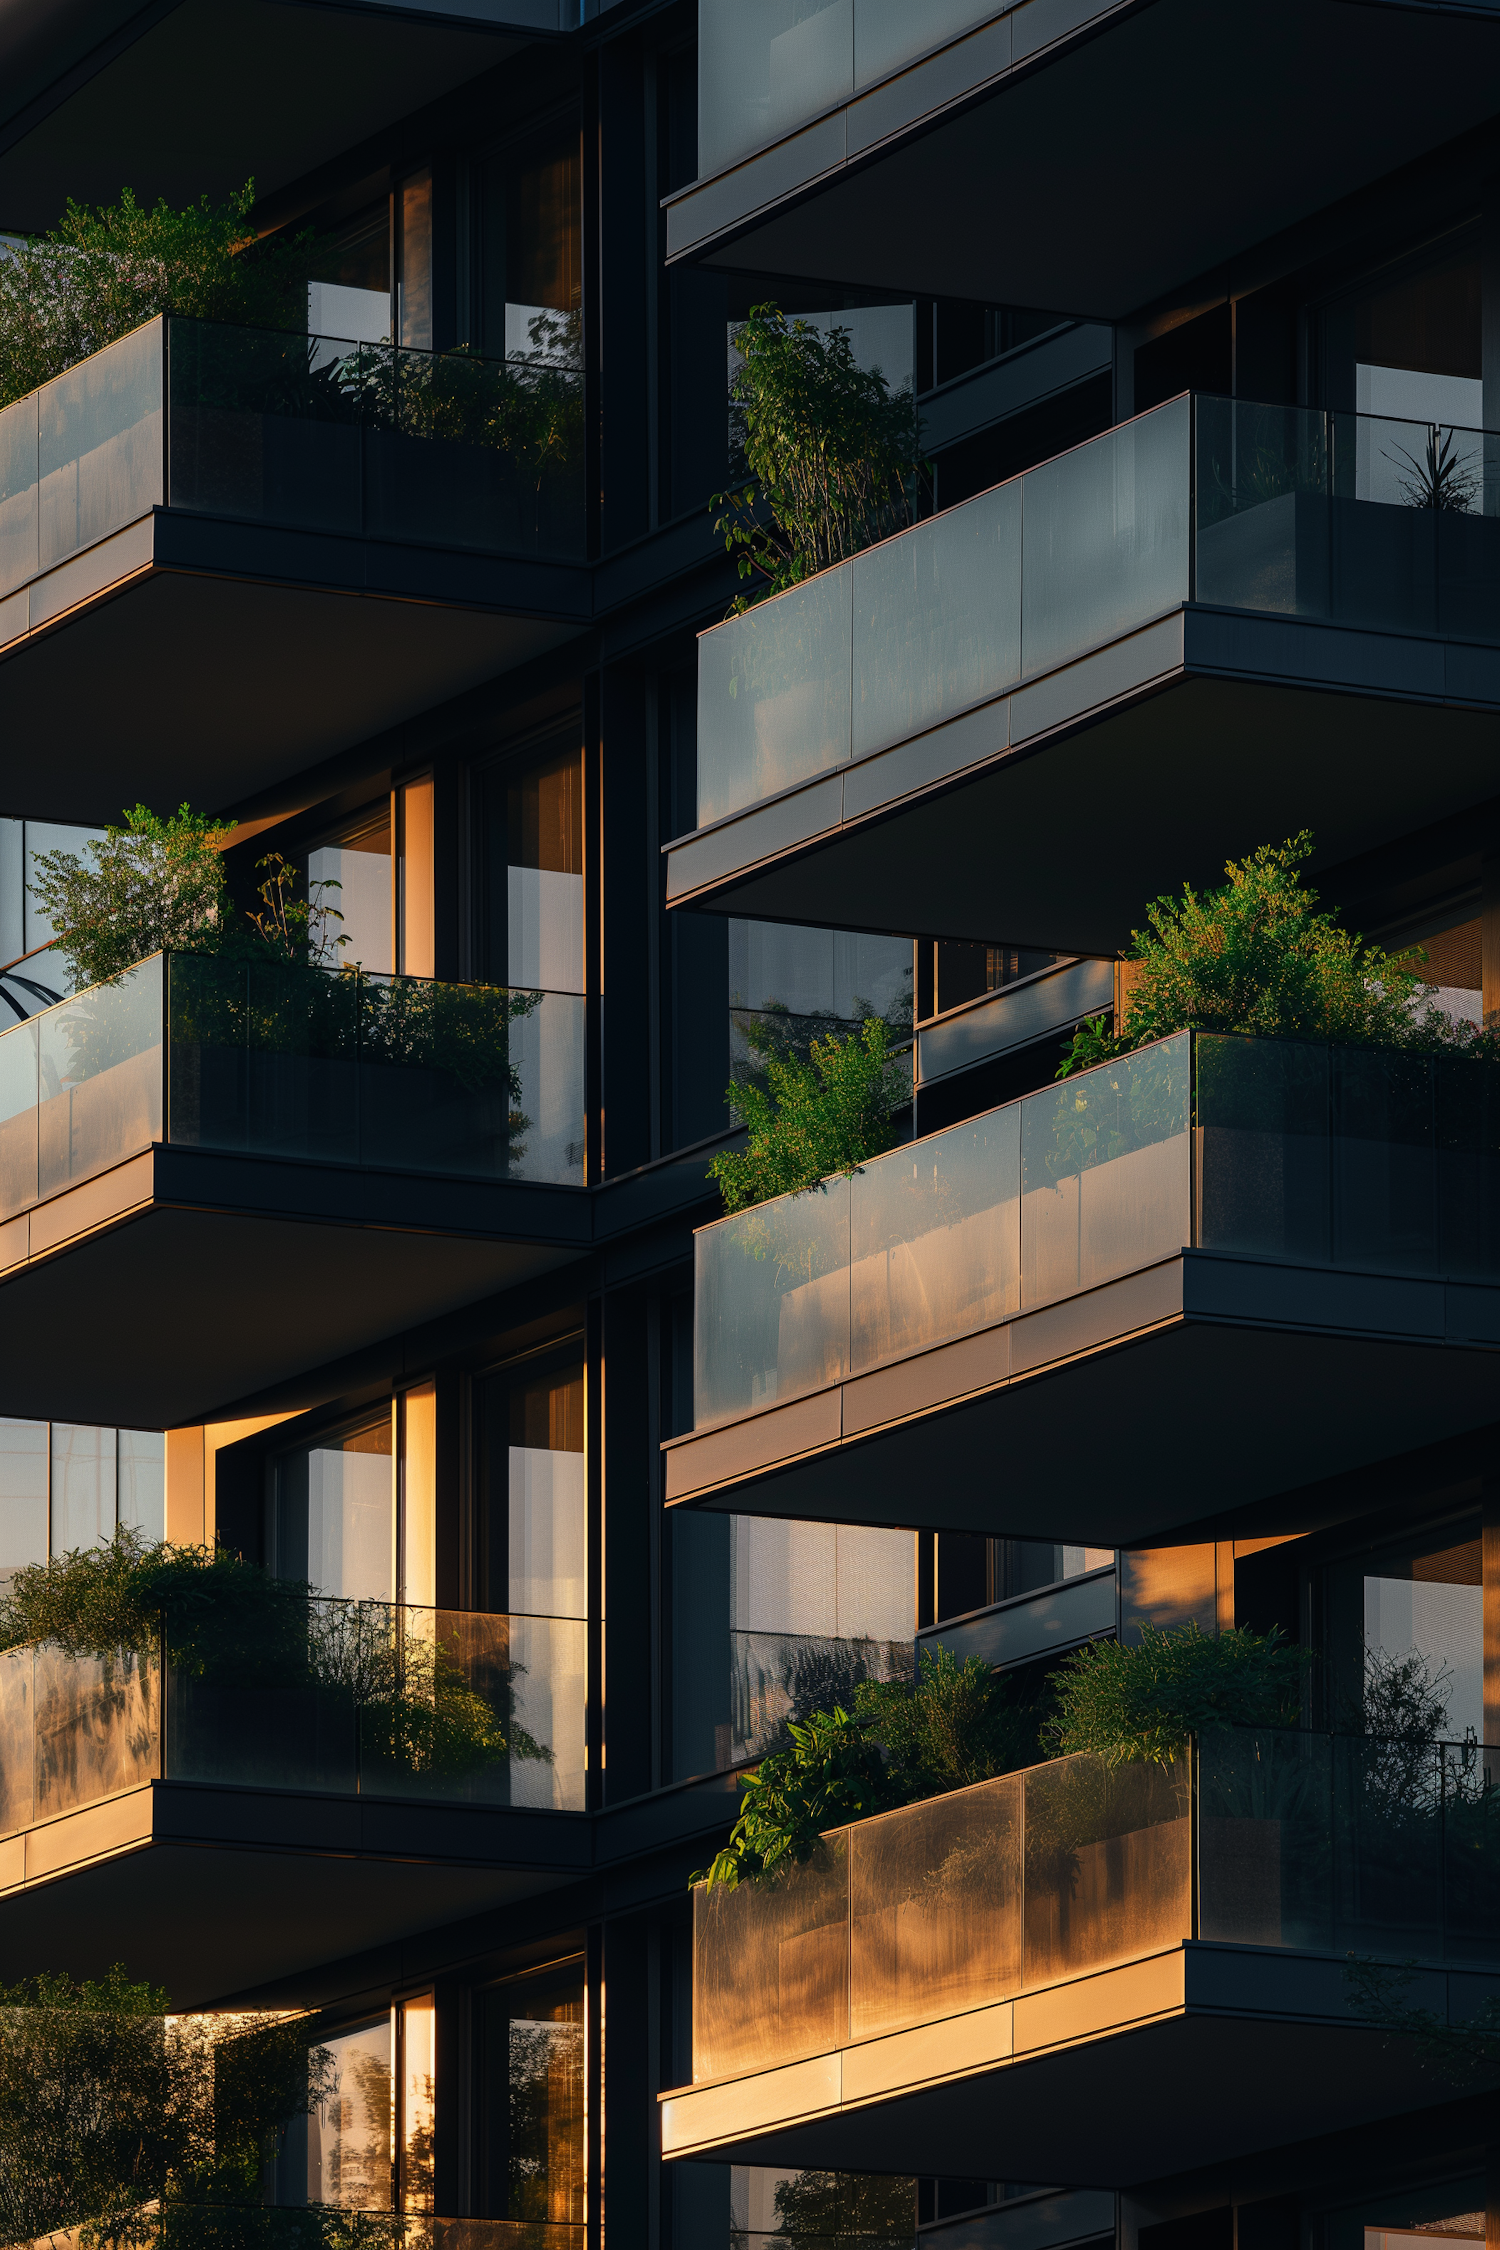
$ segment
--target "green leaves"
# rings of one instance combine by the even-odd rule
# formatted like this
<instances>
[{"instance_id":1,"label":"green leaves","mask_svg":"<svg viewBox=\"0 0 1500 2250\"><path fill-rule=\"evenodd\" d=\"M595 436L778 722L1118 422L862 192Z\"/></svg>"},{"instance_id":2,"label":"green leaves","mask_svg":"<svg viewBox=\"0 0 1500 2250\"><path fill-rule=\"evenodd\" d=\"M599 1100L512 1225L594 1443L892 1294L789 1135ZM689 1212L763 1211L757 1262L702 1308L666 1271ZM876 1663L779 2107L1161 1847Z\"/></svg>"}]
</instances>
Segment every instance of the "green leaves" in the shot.
<instances>
[{"instance_id":1,"label":"green leaves","mask_svg":"<svg viewBox=\"0 0 1500 2250\"><path fill-rule=\"evenodd\" d=\"M234 825L194 814L186 802L164 819L139 804L124 813L122 824L107 827L103 841L90 841L82 856L63 850L38 855L31 895L53 924L74 965L75 990L106 982L156 951L216 949L226 927L228 911L222 852Z\"/></svg>"},{"instance_id":2,"label":"green leaves","mask_svg":"<svg viewBox=\"0 0 1500 2250\"><path fill-rule=\"evenodd\" d=\"M734 332L734 346L743 359L730 385L732 433L752 478L710 499L727 552L737 556L738 576L755 592L737 597L731 610L742 613L754 599L780 592L918 520L929 472L920 455L920 423L909 389L893 393L883 373L855 365L848 330L822 332L768 304L756 306Z\"/></svg>"},{"instance_id":3,"label":"green leaves","mask_svg":"<svg viewBox=\"0 0 1500 2250\"><path fill-rule=\"evenodd\" d=\"M1183 1029L1279 1038L1481 1053L1492 1042L1472 1025L1455 1023L1429 1001L1429 988L1417 971L1421 953L1412 947L1393 954L1342 929L1300 874L1314 847L1311 832L1303 831L1278 846L1261 846L1242 863L1226 863L1226 885L1201 895L1186 884L1179 899L1160 897L1148 908L1146 929L1133 931L1122 1037L1111 1036L1105 1016L1093 1019L1076 1031L1057 1074L1061 1078Z\"/></svg>"},{"instance_id":4,"label":"green leaves","mask_svg":"<svg viewBox=\"0 0 1500 2250\"><path fill-rule=\"evenodd\" d=\"M306 283L317 252L311 234L257 240L253 180L219 204L205 197L179 211L162 201L148 209L126 188L115 204L95 209L69 202L59 226L0 260L0 406L11 403L161 313L262 328L298 330L306 327Z\"/></svg>"},{"instance_id":5,"label":"green leaves","mask_svg":"<svg viewBox=\"0 0 1500 2250\"><path fill-rule=\"evenodd\" d=\"M1194 1622L1177 1631L1142 1623L1134 1646L1114 1640L1094 1642L1065 1658L1053 1676L1054 1712L1041 1730L1057 1754L1090 1751L1109 1766L1136 1761L1168 1766L1184 1751L1191 1734L1204 1727L1295 1725L1306 1655L1275 1629L1264 1635L1240 1627L1205 1636Z\"/></svg>"},{"instance_id":6,"label":"green leaves","mask_svg":"<svg viewBox=\"0 0 1500 2250\"><path fill-rule=\"evenodd\" d=\"M891 1116L909 1092L901 1066L891 1052L890 1033L884 1020L870 1015L854 1034L811 1040L808 1063L767 1028L754 1041L764 1060L764 1087L751 1080L730 1085L724 1099L742 1115L750 1135L747 1150L724 1152L714 1159L707 1176L717 1180L727 1211L741 1210L771 1198L812 1188L831 1175L851 1172L892 1145Z\"/></svg>"},{"instance_id":7,"label":"green leaves","mask_svg":"<svg viewBox=\"0 0 1500 2250\"><path fill-rule=\"evenodd\" d=\"M742 1807L727 1845L694 1881L734 1888L743 1879L761 1880L811 1858L824 1831L1010 1771L1034 1759L1037 1749L1035 1722L981 1658L960 1662L948 1650L922 1651L918 1684L864 1680L856 1688L853 1713L839 1706L788 1726L792 1747L763 1758L755 1772L741 1778Z\"/></svg>"}]
</instances>

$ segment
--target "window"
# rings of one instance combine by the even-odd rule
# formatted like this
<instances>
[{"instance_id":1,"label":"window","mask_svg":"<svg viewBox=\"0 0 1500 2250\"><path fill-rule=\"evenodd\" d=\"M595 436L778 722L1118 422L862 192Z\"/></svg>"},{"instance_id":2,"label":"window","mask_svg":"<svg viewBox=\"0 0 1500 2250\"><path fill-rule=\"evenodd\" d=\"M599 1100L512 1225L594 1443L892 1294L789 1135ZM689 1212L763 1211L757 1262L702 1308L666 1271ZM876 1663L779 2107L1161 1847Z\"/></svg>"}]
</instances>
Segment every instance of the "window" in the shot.
<instances>
[{"instance_id":1,"label":"window","mask_svg":"<svg viewBox=\"0 0 1500 2250\"><path fill-rule=\"evenodd\" d=\"M758 1015L778 1018L795 1049L805 1053L811 1039L852 1033L867 1012L882 1016L898 1039L910 1035L912 1003L912 946L909 940L734 919L727 930L731 1066L736 1081L758 1067L748 1040Z\"/></svg>"},{"instance_id":2,"label":"window","mask_svg":"<svg viewBox=\"0 0 1500 2250\"><path fill-rule=\"evenodd\" d=\"M477 324L482 354L490 358L538 358L567 366L582 366L581 290L582 232L581 143L576 124L561 123L476 168L475 208Z\"/></svg>"},{"instance_id":3,"label":"window","mask_svg":"<svg viewBox=\"0 0 1500 2250\"><path fill-rule=\"evenodd\" d=\"M756 1518L697 1516L678 1511L671 1519L673 1650L673 1769L675 1778L737 1766L785 1742L785 1724L849 1696L859 1679L910 1676L916 1616L916 1539L909 1531Z\"/></svg>"},{"instance_id":4,"label":"window","mask_svg":"<svg viewBox=\"0 0 1500 2250\"><path fill-rule=\"evenodd\" d=\"M432 1994L402 2002L394 2014L399 2052L400 2115L398 2129L399 2207L407 2212L430 2213L435 2209L436 2069L436 2010Z\"/></svg>"},{"instance_id":5,"label":"window","mask_svg":"<svg viewBox=\"0 0 1500 2250\"><path fill-rule=\"evenodd\" d=\"M406 176L392 191L321 232L318 276L308 283L308 333L362 343L394 343L429 350L434 343L432 296L432 185L430 167Z\"/></svg>"},{"instance_id":6,"label":"window","mask_svg":"<svg viewBox=\"0 0 1500 2250\"><path fill-rule=\"evenodd\" d=\"M1484 1648L1480 1526L1472 1520L1450 1524L1403 1542L1346 1559L1328 1571L1327 1616L1329 1720L1336 1729L1361 1728L1374 1735L1449 1740L1484 1739Z\"/></svg>"},{"instance_id":7,"label":"window","mask_svg":"<svg viewBox=\"0 0 1500 2250\"><path fill-rule=\"evenodd\" d=\"M390 2209L392 2198L392 2019L386 2014L367 2023L340 2032L319 2042L328 2056L324 2093L307 2120L306 2202L352 2209Z\"/></svg>"},{"instance_id":8,"label":"window","mask_svg":"<svg viewBox=\"0 0 1500 2250\"><path fill-rule=\"evenodd\" d=\"M1046 970L1066 957L1054 952L994 944L924 940L917 943L917 1017L921 1021Z\"/></svg>"},{"instance_id":9,"label":"window","mask_svg":"<svg viewBox=\"0 0 1500 2250\"><path fill-rule=\"evenodd\" d=\"M134 1528L149 1542L165 1536L165 1437L161 1433L0 1418L0 1579L26 1564L112 1539L118 1525Z\"/></svg>"},{"instance_id":10,"label":"window","mask_svg":"<svg viewBox=\"0 0 1500 2250\"><path fill-rule=\"evenodd\" d=\"M393 1418L389 1411L345 1434L328 1436L279 1460L275 1466L274 1567L280 1577L307 1581L324 1594L356 1600L390 1601L395 1598L395 1501Z\"/></svg>"},{"instance_id":11,"label":"window","mask_svg":"<svg viewBox=\"0 0 1500 2250\"><path fill-rule=\"evenodd\" d=\"M480 923L478 947L486 980L520 989L562 993L584 992L582 755L573 745L482 771L476 782L476 815L480 862Z\"/></svg>"},{"instance_id":12,"label":"window","mask_svg":"<svg viewBox=\"0 0 1500 2250\"><path fill-rule=\"evenodd\" d=\"M360 967L370 974L434 974L434 813L432 776L424 774L398 786L390 798L366 810L309 851L305 871L309 898L329 914L326 930L313 932L314 956L329 966Z\"/></svg>"},{"instance_id":13,"label":"window","mask_svg":"<svg viewBox=\"0 0 1500 2250\"><path fill-rule=\"evenodd\" d=\"M584 2219L584 1992L580 1970L571 1967L494 1987L478 1996L480 2117L479 2141L482 2210L488 2218L580 2225Z\"/></svg>"}]
</instances>

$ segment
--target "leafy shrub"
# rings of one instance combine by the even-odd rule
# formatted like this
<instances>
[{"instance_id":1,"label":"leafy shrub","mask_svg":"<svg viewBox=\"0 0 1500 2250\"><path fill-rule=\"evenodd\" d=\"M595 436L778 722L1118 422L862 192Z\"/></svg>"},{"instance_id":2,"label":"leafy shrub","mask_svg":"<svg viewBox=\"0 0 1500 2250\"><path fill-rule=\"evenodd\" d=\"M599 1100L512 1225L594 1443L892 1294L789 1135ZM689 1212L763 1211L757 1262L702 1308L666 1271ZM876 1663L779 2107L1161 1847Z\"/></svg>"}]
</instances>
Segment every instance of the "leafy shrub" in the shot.
<instances>
[{"instance_id":1,"label":"leafy shrub","mask_svg":"<svg viewBox=\"0 0 1500 2250\"><path fill-rule=\"evenodd\" d=\"M893 1145L892 1116L910 1093L902 1066L891 1050L890 1033L883 1019L871 1015L849 1036L812 1039L807 1063L789 1046L764 1049L766 1085L741 1080L726 1089L726 1100L745 1119L750 1145L743 1151L725 1151L713 1160L708 1176L717 1180L727 1211L740 1210L775 1197L815 1187L831 1174L848 1173Z\"/></svg>"},{"instance_id":2,"label":"leafy shrub","mask_svg":"<svg viewBox=\"0 0 1500 2250\"><path fill-rule=\"evenodd\" d=\"M732 429L751 481L711 499L727 551L738 556L738 574L756 593L737 597L732 609L742 612L756 598L780 592L918 520L928 474L920 453L920 423L909 388L893 393L883 373L856 366L848 331L836 328L827 336L769 303L754 307L732 338L743 360L730 385Z\"/></svg>"},{"instance_id":3,"label":"leafy shrub","mask_svg":"<svg viewBox=\"0 0 1500 2250\"><path fill-rule=\"evenodd\" d=\"M73 964L75 990L106 982L157 951L215 948L226 929L228 914L222 850L233 826L195 814L186 803L165 819L139 804L85 846L85 857L64 849L38 855L31 890L35 902L52 923Z\"/></svg>"},{"instance_id":4,"label":"leafy shrub","mask_svg":"<svg viewBox=\"0 0 1500 2250\"><path fill-rule=\"evenodd\" d=\"M150 2205L258 2195L262 2170L285 2123L310 2109L324 2092L329 2058L298 2022L171 2017L169 1995L130 1978L119 1963L101 1979L76 1982L66 1974L40 1974L0 1991L0 2241L18 2243L77 2228L84 2243L153 2240L158 2220Z\"/></svg>"},{"instance_id":5,"label":"leafy shrub","mask_svg":"<svg viewBox=\"0 0 1500 2250\"><path fill-rule=\"evenodd\" d=\"M1471 1025L1454 1023L1434 1002L1415 965L1422 957L1416 948L1391 954L1340 928L1299 872L1314 850L1311 833L1305 830L1278 846L1261 846L1242 863L1226 863L1226 885L1200 895L1188 885L1179 899L1160 897L1147 910L1148 929L1133 931L1125 958L1135 969L1119 1037L1111 1033L1108 1017L1097 1017L1076 1031L1057 1075L1061 1078L1184 1029L1396 1047L1447 1047L1462 1052L1489 1052L1495 1043Z\"/></svg>"},{"instance_id":6,"label":"leafy shrub","mask_svg":"<svg viewBox=\"0 0 1500 2250\"><path fill-rule=\"evenodd\" d=\"M1192 1733L1206 1727L1295 1725L1305 1657L1277 1628L1265 1635L1240 1627L1205 1636L1194 1622L1178 1631L1142 1623L1135 1646L1112 1640L1094 1642L1064 1658L1053 1675L1054 1710L1042 1732L1056 1754L1090 1751L1108 1766L1140 1761L1166 1766L1182 1754Z\"/></svg>"},{"instance_id":7,"label":"leafy shrub","mask_svg":"<svg viewBox=\"0 0 1500 2250\"><path fill-rule=\"evenodd\" d=\"M0 406L11 403L160 314L174 314L259 328L306 329L306 280L317 253L311 234L257 240L253 217L254 181L218 204L205 197L177 212L163 200L148 209L127 188L115 204L94 209L69 201L60 224L0 261Z\"/></svg>"},{"instance_id":8,"label":"leafy shrub","mask_svg":"<svg viewBox=\"0 0 1500 2250\"><path fill-rule=\"evenodd\" d=\"M727 1845L694 1881L734 1888L743 1879L770 1879L778 1870L811 1858L824 1831L1011 1771L1036 1755L1035 1726L981 1657L961 1663L948 1650L923 1651L918 1683L862 1681L856 1690L852 1712L841 1707L789 1725L792 1749L771 1754L741 1780L742 1806Z\"/></svg>"}]
</instances>

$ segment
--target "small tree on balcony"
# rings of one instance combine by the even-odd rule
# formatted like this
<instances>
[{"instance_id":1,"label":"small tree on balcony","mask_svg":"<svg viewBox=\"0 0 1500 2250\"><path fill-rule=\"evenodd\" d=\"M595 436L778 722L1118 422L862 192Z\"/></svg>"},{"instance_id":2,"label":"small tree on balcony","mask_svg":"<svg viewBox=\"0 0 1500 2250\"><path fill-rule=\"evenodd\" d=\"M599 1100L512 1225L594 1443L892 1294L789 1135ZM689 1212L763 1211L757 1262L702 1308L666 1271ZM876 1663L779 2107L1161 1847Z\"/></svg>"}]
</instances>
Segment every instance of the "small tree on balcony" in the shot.
<instances>
[{"instance_id":1,"label":"small tree on balcony","mask_svg":"<svg viewBox=\"0 0 1500 2250\"><path fill-rule=\"evenodd\" d=\"M781 1195L811 1189L831 1175L849 1172L893 1146L892 1116L911 1093L902 1064L892 1052L890 1031L884 1019L871 1015L848 1037L812 1038L805 1061L772 1021L752 1027L748 1042L763 1062L763 1076L734 1082L726 1090L725 1101L742 1117L750 1135L746 1150L723 1152L713 1160L708 1175L717 1181L727 1210L737 1211Z\"/></svg>"},{"instance_id":2,"label":"small tree on balcony","mask_svg":"<svg viewBox=\"0 0 1500 2250\"><path fill-rule=\"evenodd\" d=\"M908 387L893 392L883 372L858 366L847 329L824 333L769 303L756 306L732 336L741 361L730 384L732 441L749 474L746 481L710 500L728 552L737 556L739 578L753 590L736 598L732 609L740 613L762 596L780 592L917 521L928 482L915 403Z\"/></svg>"},{"instance_id":3,"label":"small tree on balcony","mask_svg":"<svg viewBox=\"0 0 1500 2250\"><path fill-rule=\"evenodd\" d=\"M206 198L177 211L163 201L144 207L127 188L113 205L92 208L69 201L60 223L0 260L0 406L11 403L159 314L174 314L261 328L306 330L306 280L317 249L310 233L259 240L253 218L254 182L219 202Z\"/></svg>"},{"instance_id":4,"label":"small tree on balcony","mask_svg":"<svg viewBox=\"0 0 1500 2250\"><path fill-rule=\"evenodd\" d=\"M1057 1755L1089 1751L1109 1766L1137 1762L1168 1765L1183 1754L1193 1733L1203 1728L1248 1725L1274 1728L1295 1725L1307 1656L1275 1629L1265 1635L1240 1627L1205 1636L1195 1623L1176 1631L1143 1622L1130 1645L1113 1639L1093 1642L1064 1658L1053 1676L1054 1710L1041 1732Z\"/></svg>"},{"instance_id":5,"label":"small tree on balcony","mask_svg":"<svg viewBox=\"0 0 1500 2250\"><path fill-rule=\"evenodd\" d=\"M186 803L164 819L138 803L79 854L64 849L38 855L30 893L52 924L73 963L76 990L107 981L160 950L217 950L227 923L228 907L222 852L233 826L194 814Z\"/></svg>"},{"instance_id":6,"label":"small tree on balcony","mask_svg":"<svg viewBox=\"0 0 1500 2250\"><path fill-rule=\"evenodd\" d=\"M1179 899L1163 896L1147 907L1147 929L1133 931L1125 959L1131 971L1121 1027L1116 1031L1104 1015L1076 1031L1057 1074L1061 1078L1184 1029L1403 1048L1450 1048L1462 1052L1489 1052L1494 1041L1471 1024L1456 1023L1437 1005L1417 966L1425 958L1416 947L1391 953L1342 928L1301 873L1315 846L1309 830L1276 845L1261 846L1241 863L1227 862L1223 887L1200 894L1186 884Z\"/></svg>"}]
</instances>

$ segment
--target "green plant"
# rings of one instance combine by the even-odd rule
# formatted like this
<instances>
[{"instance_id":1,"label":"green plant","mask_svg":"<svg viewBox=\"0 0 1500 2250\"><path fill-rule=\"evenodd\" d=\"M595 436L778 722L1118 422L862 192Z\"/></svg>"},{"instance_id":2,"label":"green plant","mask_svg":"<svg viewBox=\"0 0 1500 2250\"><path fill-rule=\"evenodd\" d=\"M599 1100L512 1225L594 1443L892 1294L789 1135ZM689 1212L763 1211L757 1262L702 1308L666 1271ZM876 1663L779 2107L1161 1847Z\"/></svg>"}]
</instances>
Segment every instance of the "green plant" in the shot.
<instances>
[{"instance_id":1,"label":"green plant","mask_svg":"<svg viewBox=\"0 0 1500 2250\"><path fill-rule=\"evenodd\" d=\"M30 239L0 263L0 406L11 403L159 314L175 314L257 328L302 329L306 324L306 280L317 253L310 233L256 240L253 180L222 202L200 201L175 211L163 199L148 209L127 188L114 204L93 209L70 201L57 228Z\"/></svg>"},{"instance_id":2,"label":"green plant","mask_svg":"<svg viewBox=\"0 0 1500 2250\"><path fill-rule=\"evenodd\" d=\"M1398 484L1404 503L1409 507L1459 513L1474 513L1476 501L1482 498L1483 475L1476 456L1459 454L1455 431L1433 428L1427 430L1421 457L1399 447L1385 456L1398 468Z\"/></svg>"},{"instance_id":3,"label":"green plant","mask_svg":"<svg viewBox=\"0 0 1500 2250\"><path fill-rule=\"evenodd\" d=\"M222 852L234 825L194 814L185 802L165 819L139 804L124 813L122 824L107 826L102 841L89 841L81 855L63 849L38 855L31 890L36 904L50 919L72 963L75 991L112 980L158 950L216 948L229 924Z\"/></svg>"},{"instance_id":4,"label":"green plant","mask_svg":"<svg viewBox=\"0 0 1500 2250\"><path fill-rule=\"evenodd\" d=\"M774 2195L774 2209L779 2233L785 2238L778 2250L793 2250L796 2244L828 2246L842 2238L859 2238L860 2250L879 2250L882 2242L905 2246L911 2243L916 2222L916 2179L909 2176L836 2172L805 2168L778 2181ZM731 2250L755 2250L752 2236L736 2233L731 2235Z\"/></svg>"},{"instance_id":5,"label":"green plant","mask_svg":"<svg viewBox=\"0 0 1500 2250\"><path fill-rule=\"evenodd\" d=\"M745 1151L725 1151L713 1160L708 1176L717 1181L727 1210L737 1211L779 1196L813 1188L835 1173L848 1174L892 1145L891 1117L909 1092L900 1063L891 1051L890 1035L884 1020L871 1015L854 1034L810 1041L810 1062L801 1062L793 1050L763 1045L765 1087L752 1080L731 1084L724 1099L743 1117L750 1139Z\"/></svg>"},{"instance_id":6,"label":"green plant","mask_svg":"<svg viewBox=\"0 0 1500 2250\"><path fill-rule=\"evenodd\" d=\"M1133 931L1125 959L1137 969L1118 1036L1101 1015L1076 1031L1057 1074L1060 1079L1184 1029L1408 1048L1446 1048L1465 1053L1489 1053L1493 1042L1469 1024L1456 1024L1428 1000L1429 990L1412 964L1423 958L1416 948L1390 953L1340 928L1299 872L1314 850L1311 834L1305 830L1279 846L1262 846L1241 863L1227 862L1225 886L1201 895L1186 885L1180 898L1159 897L1147 910L1148 929Z\"/></svg>"},{"instance_id":7,"label":"green plant","mask_svg":"<svg viewBox=\"0 0 1500 2250\"><path fill-rule=\"evenodd\" d=\"M754 594L737 596L731 610L742 613L754 599L784 590L918 520L928 480L916 407L908 388L893 393L882 372L857 366L848 331L836 328L826 335L769 303L756 306L734 332L733 342L742 359L730 385L733 432L749 472L749 482L711 497L716 527Z\"/></svg>"},{"instance_id":8,"label":"green plant","mask_svg":"<svg viewBox=\"0 0 1500 2250\"><path fill-rule=\"evenodd\" d=\"M0 1991L0 2241L18 2243L76 2228L83 2243L147 2241L156 2233L160 2205L254 2197L280 2128L315 2104L323 2088L328 2054L310 2044L305 2025L285 2020L261 2025L170 2015L168 1994L132 1980L118 1963L102 1979L77 1981L64 1974L41 1974Z\"/></svg>"},{"instance_id":9,"label":"green plant","mask_svg":"<svg viewBox=\"0 0 1500 2250\"><path fill-rule=\"evenodd\" d=\"M742 1805L728 1843L694 1881L733 1889L743 1879L766 1880L813 1857L823 1831L1012 1771L1037 1753L1035 1722L980 1657L959 1662L949 1650L923 1651L917 1683L861 1681L855 1690L852 1712L840 1706L789 1726L792 1749L771 1754L741 1780Z\"/></svg>"},{"instance_id":10,"label":"green plant","mask_svg":"<svg viewBox=\"0 0 1500 2250\"><path fill-rule=\"evenodd\" d=\"M1306 1656L1275 1628L1265 1635L1240 1627L1205 1636L1194 1622L1177 1630L1141 1623L1133 1645L1111 1639L1093 1642L1064 1658L1053 1676L1054 1708L1041 1733L1057 1755L1090 1751L1108 1767L1134 1761L1167 1766L1182 1754L1193 1732L1206 1728L1233 1726L1277 1727L1295 1724Z\"/></svg>"}]
</instances>

